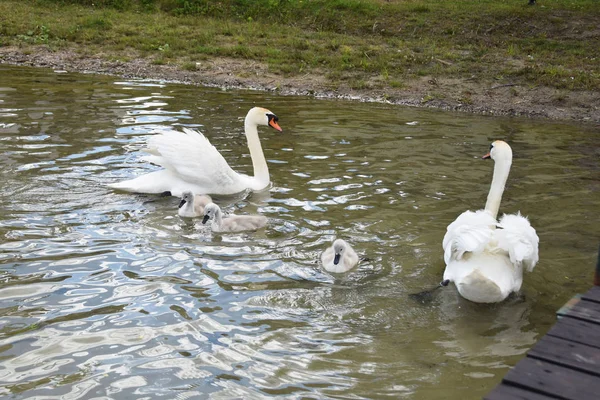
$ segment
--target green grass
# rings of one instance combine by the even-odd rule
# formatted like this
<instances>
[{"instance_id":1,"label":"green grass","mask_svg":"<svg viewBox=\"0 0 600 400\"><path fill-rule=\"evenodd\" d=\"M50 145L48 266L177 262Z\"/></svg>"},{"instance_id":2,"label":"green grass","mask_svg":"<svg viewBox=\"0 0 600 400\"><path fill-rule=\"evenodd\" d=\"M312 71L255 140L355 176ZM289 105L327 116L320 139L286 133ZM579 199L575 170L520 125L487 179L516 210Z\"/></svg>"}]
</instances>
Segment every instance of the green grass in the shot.
<instances>
[{"instance_id":1,"label":"green grass","mask_svg":"<svg viewBox=\"0 0 600 400\"><path fill-rule=\"evenodd\" d=\"M3 0L0 4L0 44L24 46L47 45L52 49L70 48L85 54L101 53L110 58L148 57L156 64L174 64L185 70L193 70L196 61L219 57L229 57L256 61L268 65L270 72L287 76L311 73L327 76L333 86L351 79L353 88L370 88L374 78L379 86L400 87L406 82L425 76L455 78L476 76L484 81L498 78L525 85L540 85L575 90L600 90L600 2L596 0L549 0L532 7L524 0L390 0L222 0Z\"/></svg>"}]
</instances>

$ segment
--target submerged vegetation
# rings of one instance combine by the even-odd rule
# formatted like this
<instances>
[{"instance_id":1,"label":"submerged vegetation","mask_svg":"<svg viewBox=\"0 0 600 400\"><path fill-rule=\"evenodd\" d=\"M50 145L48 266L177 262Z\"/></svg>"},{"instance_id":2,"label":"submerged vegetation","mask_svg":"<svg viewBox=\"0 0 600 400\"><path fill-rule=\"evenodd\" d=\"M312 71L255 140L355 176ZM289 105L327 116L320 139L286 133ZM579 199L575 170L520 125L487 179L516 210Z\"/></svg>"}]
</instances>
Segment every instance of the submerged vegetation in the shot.
<instances>
[{"instance_id":1,"label":"submerged vegetation","mask_svg":"<svg viewBox=\"0 0 600 400\"><path fill-rule=\"evenodd\" d=\"M54 50L71 49L84 56L99 55L112 59L150 58L154 64L173 64L184 70L193 70L197 62L217 57L224 57L251 60L265 64L270 72L287 76L303 75L309 73L325 76L332 87L348 81L354 87L401 87L405 81L422 77L492 80L573 90L600 90L600 3L596 0L540 0L536 6L528 6L526 0L260 0L3 0L0 4L0 46L18 46L45 45Z\"/></svg>"}]
</instances>

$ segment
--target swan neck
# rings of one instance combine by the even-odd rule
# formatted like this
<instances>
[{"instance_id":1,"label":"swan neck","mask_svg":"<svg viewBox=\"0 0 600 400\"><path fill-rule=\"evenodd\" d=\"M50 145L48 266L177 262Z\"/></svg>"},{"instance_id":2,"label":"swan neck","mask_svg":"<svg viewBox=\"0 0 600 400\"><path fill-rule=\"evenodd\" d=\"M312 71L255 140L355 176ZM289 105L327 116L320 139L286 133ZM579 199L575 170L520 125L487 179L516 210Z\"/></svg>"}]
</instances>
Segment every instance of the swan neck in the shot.
<instances>
[{"instance_id":1,"label":"swan neck","mask_svg":"<svg viewBox=\"0 0 600 400\"><path fill-rule=\"evenodd\" d=\"M258 134L257 125L251 122L246 117L245 124L245 133L247 138L247 142L253 165L254 177L257 182L257 187L254 189L262 189L268 185L270 180L268 166L263 151Z\"/></svg>"},{"instance_id":2,"label":"swan neck","mask_svg":"<svg viewBox=\"0 0 600 400\"><path fill-rule=\"evenodd\" d=\"M213 223L213 227L215 227L220 228L222 224L222 212L219 210L215 212Z\"/></svg>"},{"instance_id":3,"label":"swan neck","mask_svg":"<svg viewBox=\"0 0 600 400\"><path fill-rule=\"evenodd\" d=\"M497 218L500 205L505 186L510 170L512 159L498 159L495 163L492 181L485 208L494 218Z\"/></svg>"}]
</instances>

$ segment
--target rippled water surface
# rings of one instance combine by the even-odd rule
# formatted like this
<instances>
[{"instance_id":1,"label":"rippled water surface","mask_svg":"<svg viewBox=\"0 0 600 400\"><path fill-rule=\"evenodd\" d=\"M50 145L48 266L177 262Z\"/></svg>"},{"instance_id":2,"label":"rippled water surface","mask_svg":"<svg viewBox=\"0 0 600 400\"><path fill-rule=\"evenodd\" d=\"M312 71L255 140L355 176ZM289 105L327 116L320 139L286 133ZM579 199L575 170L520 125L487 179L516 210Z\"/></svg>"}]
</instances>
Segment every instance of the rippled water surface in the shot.
<instances>
[{"instance_id":1,"label":"rippled water surface","mask_svg":"<svg viewBox=\"0 0 600 400\"><path fill-rule=\"evenodd\" d=\"M258 399L277 395L287 398L375 398L456 399L477 398L489 391L555 321L554 313L571 295L589 289L598 243L600 136L596 127L454 114L384 105L319 100L51 71L0 66L0 165L2 169L0 200L0 395L8 399L191 399ZM139 160L146 140L157 127L192 127L202 130L236 170L252 173L243 130L243 116L255 104L277 112L284 134L265 127L260 131L274 186L267 192L216 198L226 211L240 214L261 212L271 218L267 229L249 233L213 234L196 222L177 217L178 198L113 192L105 185L157 169ZM459 298L453 286L438 291L421 303L408 295L438 284L444 269L441 242L446 227L461 211L484 207L493 163L480 160L494 138L510 142L516 157L500 211L526 213L540 236L540 262L534 272L526 276L521 294L496 305L475 305ZM331 275L319 269L318 255L335 236L347 239L366 260L347 275Z\"/></svg>"}]
</instances>

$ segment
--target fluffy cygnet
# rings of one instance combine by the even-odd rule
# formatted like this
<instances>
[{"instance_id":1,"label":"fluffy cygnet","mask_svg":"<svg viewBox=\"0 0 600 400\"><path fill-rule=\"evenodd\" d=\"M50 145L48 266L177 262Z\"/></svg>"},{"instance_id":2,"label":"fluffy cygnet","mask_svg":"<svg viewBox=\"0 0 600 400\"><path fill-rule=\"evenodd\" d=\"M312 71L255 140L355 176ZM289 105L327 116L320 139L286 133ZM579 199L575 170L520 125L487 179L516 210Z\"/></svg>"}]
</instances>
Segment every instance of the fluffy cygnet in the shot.
<instances>
[{"instance_id":1,"label":"fluffy cygnet","mask_svg":"<svg viewBox=\"0 0 600 400\"><path fill-rule=\"evenodd\" d=\"M358 263L359 259L358 255L356 253L348 243L341 239L336 239L333 243L331 247L327 248L321 255L321 259L323 266L327 271L335 273L341 273L346 272L353 268Z\"/></svg>"},{"instance_id":2,"label":"fluffy cygnet","mask_svg":"<svg viewBox=\"0 0 600 400\"><path fill-rule=\"evenodd\" d=\"M194 217L200 217L204 215L204 209L206 205L212 202L211 196L205 195L195 195L190 191L185 191L182 195L181 201L179 204L178 215L181 217L193 218Z\"/></svg>"},{"instance_id":3,"label":"fluffy cygnet","mask_svg":"<svg viewBox=\"0 0 600 400\"><path fill-rule=\"evenodd\" d=\"M266 226L268 221L266 217L261 215L229 215L224 217L219 206L214 203L210 203L204 207L204 215L202 223L206 224L211 220L211 227L214 232L238 232L243 231L256 230Z\"/></svg>"}]
</instances>

